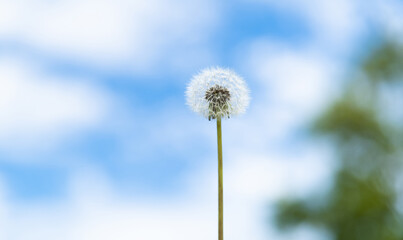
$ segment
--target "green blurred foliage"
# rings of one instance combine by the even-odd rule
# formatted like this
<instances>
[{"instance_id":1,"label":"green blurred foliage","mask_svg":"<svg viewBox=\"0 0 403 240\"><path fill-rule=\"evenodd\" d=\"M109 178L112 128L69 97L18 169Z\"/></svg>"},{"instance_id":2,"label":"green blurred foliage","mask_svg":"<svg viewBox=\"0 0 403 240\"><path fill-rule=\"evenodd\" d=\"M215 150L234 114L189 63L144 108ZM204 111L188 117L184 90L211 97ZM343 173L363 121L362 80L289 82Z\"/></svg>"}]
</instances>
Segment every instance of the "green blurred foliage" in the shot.
<instances>
[{"instance_id":1,"label":"green blurred foliage","mask_svg":"<svg viewBox=\"0 0 403 240\"><path fill-rule=\"evenodd\" d=\"M275 220L278 227L285 231L300 224L310 224L318 228L326 230L334 240L403 240L403 213L398 211L398 200L403 198L401 190L396 187L399 175L402 171L403 147L403 119L392 119L400 116L392 111L403 112L402 102L393 102L387 101L390 90L397 91L403 96L403 49L399 44L388 41L384 41L366 56L346 86L343 95L331 105L313 125L312 134L316 137L329 139L334 147L339 167L336 170L331 188L323 193L303 199L284 199L278 203ZM386 104L395 104L392 108Z\"/></svg>"}]
</instances>

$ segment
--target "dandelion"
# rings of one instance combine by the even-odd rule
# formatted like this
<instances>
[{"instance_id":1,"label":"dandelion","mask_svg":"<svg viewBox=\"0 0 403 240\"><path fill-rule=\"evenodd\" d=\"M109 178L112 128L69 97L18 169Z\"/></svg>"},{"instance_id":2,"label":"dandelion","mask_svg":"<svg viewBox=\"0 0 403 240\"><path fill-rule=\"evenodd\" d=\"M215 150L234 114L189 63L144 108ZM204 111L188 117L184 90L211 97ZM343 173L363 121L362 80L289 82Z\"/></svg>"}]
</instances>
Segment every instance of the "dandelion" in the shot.
<instances>
[{"instance_id":1,"label":"dandelion","mask_svg":"<svg viewBox=\"0 0 403 240\"><path fill-rule=\"evenodd\" d=\"M187 98L187 103L193 111L200 114L209 120L216 119L217 121L217 134L218 156L218 193L219 197L218 206L218 210L219 214L218 219L218 239L223 240L223 187L222 154L222 144L221 121L222 118L227 118L244 113L249 104L249 91L243 79L231 70L219 68L207 68L197 75L194 76L187 88L186 94Z\"/></svg>"},{"instance_id":2,"label":"dandelion","mask_svg":"<svg viewBox=\"0 0 403 240\"><path fill-rule=\"evenodd\" d=\"M227 118L244 113L249 103L249 91L243 79L234 72L232 70L219 68L209 68L204 70L199 74L193 77L186 91L187 103L193 111L209 119Z\"/></svg>"}]
</instances>

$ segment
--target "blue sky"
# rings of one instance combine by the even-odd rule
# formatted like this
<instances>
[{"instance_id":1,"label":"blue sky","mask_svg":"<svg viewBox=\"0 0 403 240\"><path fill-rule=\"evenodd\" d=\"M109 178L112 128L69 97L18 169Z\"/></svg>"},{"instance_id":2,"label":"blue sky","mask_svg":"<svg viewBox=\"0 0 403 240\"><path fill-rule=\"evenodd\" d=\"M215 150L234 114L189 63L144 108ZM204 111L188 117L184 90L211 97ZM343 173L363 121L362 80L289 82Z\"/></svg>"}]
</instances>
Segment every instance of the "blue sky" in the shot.
<instances>
[{"instance_id":1,"label":"blue sky","mask_svg":"<svg viewBox=\"0 0 403 240\"><path fill-rule=\"evenodd\" d=\"M185 104L184 90L191 77L205 67L214 66L230 67L244 77L251 90L252 102L246 114L223 122L226 208L226 235L233 239L328 239L326 234L304 226L283 236L265 221L272 210L266 208L278 199L287 196L303 196L329 182L333 166L331 150L326 144L308 139L305 127L339 92L342 77L354 62L356 53L363 51L379 30L393 37L402 36L403 26L399 12L403 7L400 1L323 1L316 0L258 1L213 1L155 0L151 1L105 0L18 1L2 0L0 4L0 223L7 227L0 230L0 239L108 239L112 236L122 239L204 239L216 236L216 151L215 124L191 112Z\"/></svg>"}]
</instances>

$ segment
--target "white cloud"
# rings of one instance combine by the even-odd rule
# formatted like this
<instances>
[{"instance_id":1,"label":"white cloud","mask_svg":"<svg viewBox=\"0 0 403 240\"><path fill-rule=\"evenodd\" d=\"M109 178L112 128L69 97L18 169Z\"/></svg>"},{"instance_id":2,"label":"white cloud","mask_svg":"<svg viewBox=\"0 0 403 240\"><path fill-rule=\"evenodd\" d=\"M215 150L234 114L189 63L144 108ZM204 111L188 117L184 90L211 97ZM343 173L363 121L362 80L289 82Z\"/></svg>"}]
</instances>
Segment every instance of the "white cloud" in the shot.
<instances>
[{"instance_id":1,"label":"white cloud","mask_svg":"<svg viewBox=\"0 0 403 240\"><path fill-rule=\"evenodd\" d=\"M139 71L148 71L165 57L175 60L176 52L170 49L180 46L192 52L203 47L218 18L216 4L212 1L192 1L176 0L172 1L154 0L138 0L134 1L124 0L74 0L52 1L0 0L0 33L7 39L16 40L38 48L50 53L73 59L81 63L92 64L99 66L127 67ZM184 57L192 57L188 55Z\"/></svg>"},{"instance_id":2,"label":"white cloud","mask_svg":"<svg viewBox=\"0 0 403 240\"><path fill-rule=\"evenodd\" d=\"M109 110L111 102L110 97L101 90L87 84L81 79L68 79L48 75L42 72L37 68L18 59L2 58L0 62L0 148L2 152L10 153L23 154L24 150L48 150L61 142L66 138L84 130L99 127Z\"/></svg>"},{"instance_id":3,"label":"white cloud","mask_svg":"<svg viewBox=\"0 0 403 240\"><path fill-rule=\"evenodd\" d=\"M364 25L365 13L361 7L358 2L346 0L320 1L322 0L299 0L297 5L301 8L303 12L309 20L316 31L316 37L326 47L328 51L332 51L331 47L338 50L348 50L361 34L364 29Z\"/></svg>"},{"instance_id":4,"label":"white cloud","mask_svg":"<svg viewBox=\"0 0 403 240\"><path fill-rule=\"evenodd\" d=\"M243 196L247 201L249 198L263 200L261 199L273 201L287 195L301 197L313 190L323 188L323 179L330 175L333 168L331 162L330 153L325 151L319 151L316 149L306 150L295 156L275 155L249 156L251 155L240 156L228 165L230 165L226 170L230 172L227 181L229 192L237 196ZM307 170L317 173L309 175L305 174Z\"/></svg>"},{"instance_id":5,"label":"white cloud","mask_svg":"<svg viewBox=\"0 0 403 240\"><path fill-rule=\"evenodd\" d=\"M267 143L278 144L288 139L299 130L306 127L339 93L341 83L340 79L342 66L340 62L322 53L319 49L308 46L296 48L263 39L252 42L245 48L242 59L242 65L259 87L256 92L252 93L252 102L250 111L246 117L255 124L248 126L247 134L252 133L260 137L252 138L253 145L264 147ZM251 139L250 137L244 136L240 139Z\"/></svg>"},{"instance_id":6,"label":"white cloud","mask_svg":"<svg viewBox=\"0 0 403 240\"><path fill-rule=\"evenodd\" d=\"M368 1L363 1L363 5L360 1L338 0L329 0L325 1L317 0L285 0L281 1L271 0L254 0L254 2L262 3L272 8L277 9L288 14L297 16L309 27L309 31L312 35L309 40L309 44L321 49L326 52L344 56L349 53L357 39L366 29L365 22L367 15L367 10Z\"/></svg>"},{"instance_id":7,"label":"white cloud","mask_svg":"<svg viewBox=\"0 0 403 240\"><path fill-rule=\"evenodd\" d=\"M284 105L299 111L303 111L310 115L322 107L325 99L329 97L332 84L335 80L335 64L326 59L324 56L316 55L314 53L293 51L289 51L271 53L264 62L256 66L256 71L260 76L260 80L265 84L272 94L271 99L275 101L277 105Z\"/></svg>"},{"instance_id":8,"label":"white cloud","mask_svg":"<svg viewBox=\"0 0 403 240\"><path fill-rule=\"evenodd\" d=\"M375 29L382 31L381 34L385 34L396 39L400 39L403 34L403 20L402 16L403 6L402 2L398 0L379 0L371 1L361 0L357 1L341 0L330 0L326 1L316 0L286 0L282 1L268 0L254 0L254 2L263 3L270 7L276 8L294 15L300 16L308 24L313 35L308 43L315 46L328 54L333 54L336 56L349 57L350 52L356 48L364 39L366 33Z\"/></svg>"}]
</instances>

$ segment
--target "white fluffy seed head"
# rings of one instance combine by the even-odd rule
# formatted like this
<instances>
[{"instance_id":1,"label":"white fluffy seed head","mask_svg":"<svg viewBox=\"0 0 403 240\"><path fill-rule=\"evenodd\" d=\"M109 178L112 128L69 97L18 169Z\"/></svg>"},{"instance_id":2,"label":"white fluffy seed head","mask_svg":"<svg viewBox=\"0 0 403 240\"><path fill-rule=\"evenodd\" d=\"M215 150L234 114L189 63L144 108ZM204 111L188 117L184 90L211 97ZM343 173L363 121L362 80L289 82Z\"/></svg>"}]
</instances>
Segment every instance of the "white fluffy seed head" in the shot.
<instances>
[{"instance_id":1,"label":"white fluffy seed head","mask_svg":"<svg viewBox=\"0 0 403 240\"><path fill-rule=\"evenodd\" d=\"M186 95L188 104L194 112L198 113L210 120L220 117L221 118L229 117L244 113L249 104L250 99L249 94L249 90L244 80L233 71L229 69L224 69L216 67L217 68L208 68L203 70L192 78L190 83L187 88Z\"/></svg>"}]
</instances>

